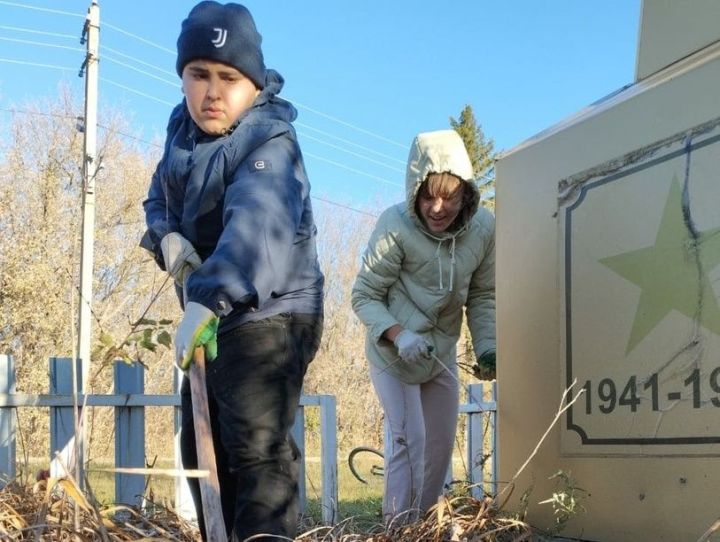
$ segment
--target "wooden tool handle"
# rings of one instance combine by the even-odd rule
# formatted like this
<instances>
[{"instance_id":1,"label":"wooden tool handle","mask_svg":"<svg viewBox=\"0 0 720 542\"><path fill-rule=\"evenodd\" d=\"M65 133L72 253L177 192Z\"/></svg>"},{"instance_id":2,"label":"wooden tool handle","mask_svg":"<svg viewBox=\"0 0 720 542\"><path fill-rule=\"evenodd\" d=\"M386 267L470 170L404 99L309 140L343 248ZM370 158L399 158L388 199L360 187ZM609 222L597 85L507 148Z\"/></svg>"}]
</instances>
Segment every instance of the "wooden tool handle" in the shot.
<instances>
[{"instance_id":1,"label":"wooden tool handle","mask_svg":"<svg viewBox=\"0 0 720 542\"><path fill-rule=\"evenodd\" d=\"M227 537L222 510L216 460L210 424L205 371L205 356L203 347L197 347L194 352L193 361L189 370L196 445L198 461L198 469L209 471L208 477L199 479L207 540L215 542L227 542Z\"/></svg>"}]
</instances>

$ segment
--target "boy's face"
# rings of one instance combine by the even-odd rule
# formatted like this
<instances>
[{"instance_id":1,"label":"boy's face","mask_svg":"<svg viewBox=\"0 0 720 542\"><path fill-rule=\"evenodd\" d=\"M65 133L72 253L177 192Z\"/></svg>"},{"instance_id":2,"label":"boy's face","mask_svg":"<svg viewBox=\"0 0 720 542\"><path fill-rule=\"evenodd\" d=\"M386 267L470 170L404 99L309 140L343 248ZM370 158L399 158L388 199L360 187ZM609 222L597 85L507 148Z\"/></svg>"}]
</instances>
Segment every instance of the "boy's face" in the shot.
<instances>
[{"instance_id":1,"label":"boy's face","mask_svg":"<svg viewBox=\"0 0 720 542\"><path fill-rule=\"evenodd\" d=\"M211 135L220 135L233 125L240 115L250 107L260 92L252 81L235 68L225 64L213 61L200 59L191 61L183 67L182 78L182 88L191 117L202 131Z\"/></svg>"}]
</instances>

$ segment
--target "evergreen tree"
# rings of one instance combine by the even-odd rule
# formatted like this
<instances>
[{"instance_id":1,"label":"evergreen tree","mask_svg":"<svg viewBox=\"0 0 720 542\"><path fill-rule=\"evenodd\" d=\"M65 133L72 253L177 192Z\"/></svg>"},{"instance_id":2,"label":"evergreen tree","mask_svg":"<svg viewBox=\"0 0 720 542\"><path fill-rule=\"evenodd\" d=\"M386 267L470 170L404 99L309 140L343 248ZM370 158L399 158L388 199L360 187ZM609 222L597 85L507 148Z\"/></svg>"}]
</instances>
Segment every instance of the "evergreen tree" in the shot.
<instances>
[{"instance_id":1,"label":"evergreen tree","mask_svg":"<svg viewBox=\"0 0 720 542\"><path fill-rule=\"evenodd\" d=\"M450 125L461 137L465 145L472 164L474 177L481 190L481 204L494 212L495 206L495 187L493 163L495 158L494 141L486 138L481 126L476 121L472 106L466 105L461 112L458 120L450 116Z\"/></svg>"},{"instance_id":2,"label":"evergreen tree","mask_svg":"<svg viewBox=\"0 0 720 542\"><path fill-rule=\"evenodd\" d=\"M492 164L495 156L494 149L494 141L486 138L481 126L476 121L472 106L466 105L461 112L458 120L450 116L450 123L452 128L458 132L464 142L470 158L473 168L473 174L477 176L488 169Z\"/></svg>"}]
</instances>

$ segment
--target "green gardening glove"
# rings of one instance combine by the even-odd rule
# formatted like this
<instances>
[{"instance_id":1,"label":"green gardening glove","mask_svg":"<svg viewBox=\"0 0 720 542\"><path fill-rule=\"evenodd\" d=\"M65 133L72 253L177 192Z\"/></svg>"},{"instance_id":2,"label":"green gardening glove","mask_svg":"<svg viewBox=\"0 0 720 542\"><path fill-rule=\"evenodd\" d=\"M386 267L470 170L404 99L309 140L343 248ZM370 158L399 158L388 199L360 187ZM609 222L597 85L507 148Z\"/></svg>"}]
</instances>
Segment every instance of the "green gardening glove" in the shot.
<instances>
[{"instance_id":1,"label":"green gardening glove","mask_svg":"<svg viewBox=\"0 0 720 542\"><path fill-rule=\"evenodd\" d=\"M492 380L496 378L496 350L491 349L478 356L477 360L473 367L473 371L476 378L480 380Z\"/></svg>"},{"instance_id":2,"label":"green gardening glove","mask_svg":"<svg viewBox=\"0 0 720 542\"><path fill-rule=\"evenodd\" d=\"M185 314L176 332L175 343L176 364L181 370L186 371L192 362L195 349L200 346L204 346L206 361L213 361L217 356L217 334L219 319L211 310L199 303L193 302L188 302L185 308Z\"/></svg>"}]
</instances>

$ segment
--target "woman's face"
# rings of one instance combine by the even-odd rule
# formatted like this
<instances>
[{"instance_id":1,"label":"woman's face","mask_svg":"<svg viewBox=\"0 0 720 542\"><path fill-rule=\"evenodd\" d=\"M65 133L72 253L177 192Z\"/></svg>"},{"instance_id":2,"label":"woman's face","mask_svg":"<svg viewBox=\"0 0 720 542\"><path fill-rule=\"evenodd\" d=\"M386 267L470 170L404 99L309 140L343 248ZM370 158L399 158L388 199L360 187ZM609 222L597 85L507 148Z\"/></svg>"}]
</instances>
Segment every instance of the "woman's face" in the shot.
<instances>
[{"instance_id":1,"label":"woman's face","mask_svg":"<svg viewBox=\"0 0 720 542\"><path fill-rule=\"evenodd\" d=\"M434 196L430 195L426 190L420 190L417 201L419 213L427 228L433 233L441 233L445 231L450 227L457 217L462 208L463 202L463 191L462 186L460 186L446 197Z\"/></svg>"}]
</instances>

